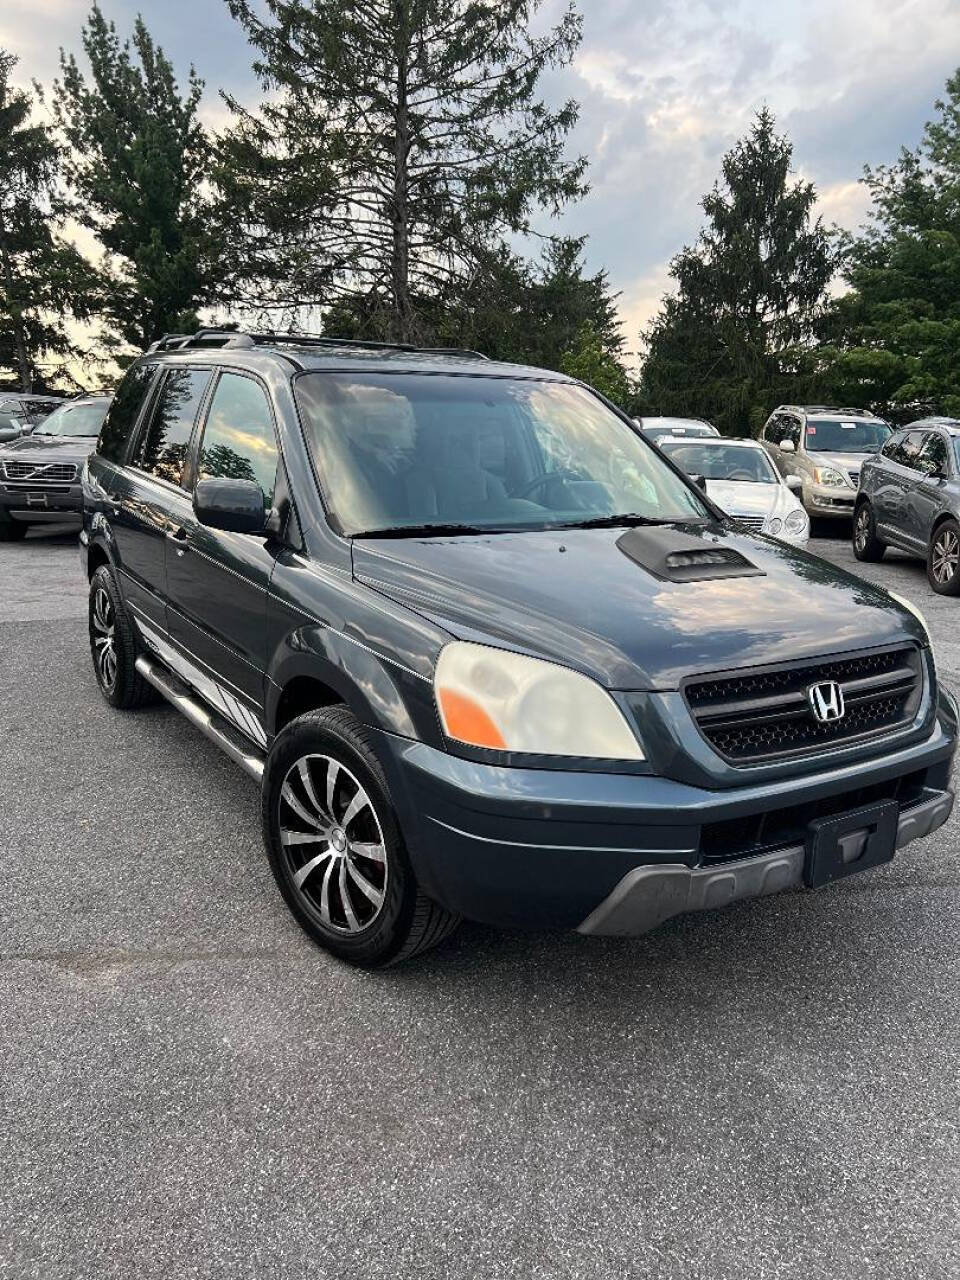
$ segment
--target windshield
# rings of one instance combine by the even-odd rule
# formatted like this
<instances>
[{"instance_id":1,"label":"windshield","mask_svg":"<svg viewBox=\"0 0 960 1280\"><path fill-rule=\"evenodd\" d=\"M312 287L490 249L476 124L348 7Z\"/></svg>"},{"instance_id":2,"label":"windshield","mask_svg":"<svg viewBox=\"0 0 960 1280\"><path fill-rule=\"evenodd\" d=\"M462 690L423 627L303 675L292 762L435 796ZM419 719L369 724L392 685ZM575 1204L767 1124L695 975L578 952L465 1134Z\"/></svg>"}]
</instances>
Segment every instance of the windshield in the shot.
<instances>
[{"instance_id":1,"label":"windshield","mask_svg":"<svg viewBox=\"0 0 960 1280\"><path fill-rule=\"evenodd\" d=\"M619 516L670 522L704 518L709 513L694 491L673 473L637 433L584 388L558 382L455 375L320 373L301 376L296 383L297 400L328 510L346 535L417 528L463 526L464 532L567 527L593 522L614 523Z\"/></svg>"},{"instance_id":2,"label":"windshield","mask_svg":"<svg viewBox=\"0 0 960 1280\"><path fill-rule=\"evenodd\" d=\"M806 449L808 453L820 452L868 454L877 452L892 433L892 427L880 420L818 419L807 422L806 433Z\"/></svg>"},{"instance_id":3,"label":"windshield","mask_svg":"<svg viewBox=\"0 0 960 1280\"><path fill-rule=\"evenodd\" d=\"M665 442L662 447L664 452L683 470L690 475L701 475L708 479L768 484L778 484L778 476L764 450L748 445Z\"/></svg>"},{"instance_id":4,"label":"windshield","mask_svg":"<svg viewBox=\"0 0 960 1280\"><path fill-rule=\"evenodd\" d=\"M44 419L34 432L34 436L94 437L98 436L111 399L105 396L95 401L64 404Z\"/></svg>"}]
</instances>

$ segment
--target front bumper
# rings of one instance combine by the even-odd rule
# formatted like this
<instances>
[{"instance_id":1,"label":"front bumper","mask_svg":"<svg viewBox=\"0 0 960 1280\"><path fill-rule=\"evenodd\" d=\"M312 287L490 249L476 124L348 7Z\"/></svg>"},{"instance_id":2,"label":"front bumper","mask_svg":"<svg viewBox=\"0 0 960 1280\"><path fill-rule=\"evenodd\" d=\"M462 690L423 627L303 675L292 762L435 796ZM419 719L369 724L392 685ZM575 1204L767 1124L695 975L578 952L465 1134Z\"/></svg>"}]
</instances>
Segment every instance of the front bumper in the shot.
<instances>
[{"instance_id":1,"label":"front bumper","mask_svg":"<svg viewBox=\"0 0 960 1280\"><path fill-rule=\"evenodd\" d=\"M852 517L858 491L849 487L837 487L812 484L804 485L803 504L809 515L817 517L833 517L837 518Z\"/></svg>"},{"instance_id":2,"label":"front bumper","mask_svg":"<svg viewBox=\"0 0 960 1280\"><path fill-rule=\"evenodd\" d=\"M472 919L509 927L578 928L591 932L641 932L676 912L712 906L795 884L796 851L804 842L807 823L814 817L839 815L876 800L899 800L902 844L934 828L919 816L928 803L938 825L949 816L951 763L956 743L953 704L944 704L927 739L873 758L836 765L824 771L713 790L653 775L501 767L460 758L422 743L381 733L381 754L413 865L424 890L447 908Z\"/></svg>"},{"instance_id":3,"label":"front bumper","mask_svg":"<svg viewBox=\"0 0 960 1280\"><path fill-rule=\"evenodd\" d=\"M80 483L51 487L38 486L31 488L18 483L15 487L0 478L0 515L13 520L31 523L37 523L62 520L82 516L82 489Z\"/></svg>"},{"instance_id":4,"label":"front bumper","mask_svg":"<svg viewBox=\"0 0 960 1280\"><path fill-rule=\"evenodd\" d=\"M604 901L577 927L581 934L635 936L651 930L672 916L686 912L716 909L742 899L764 896L802 885L806 848L801 844L752 858L693 870L681 865L637 868L627 874ZM944 825L951 815L955 798L951 791L929 791L926 798L900 815L896 845L898 849Z\"/></svg>"}]
</instances>

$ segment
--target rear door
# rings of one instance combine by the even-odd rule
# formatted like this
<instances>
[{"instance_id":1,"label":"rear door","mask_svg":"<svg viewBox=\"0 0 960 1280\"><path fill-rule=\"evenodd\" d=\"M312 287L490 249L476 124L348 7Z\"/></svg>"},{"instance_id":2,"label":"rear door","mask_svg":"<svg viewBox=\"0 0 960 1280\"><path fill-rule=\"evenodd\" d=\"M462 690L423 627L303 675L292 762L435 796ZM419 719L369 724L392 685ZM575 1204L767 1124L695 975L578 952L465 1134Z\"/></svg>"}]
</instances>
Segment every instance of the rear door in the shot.
<instances>
[{"instance_id":1,"label":"rear door","mask_svg":"<svg viewBox=\"0 0 960 1280\"><path fill-rule=\"evenodd\" d=\"M217 687L200 689L246 731L259 740L260 715L263 704L268 589L275 561L276 545L261 535L239 534L206 527L197 520L190 499L178 509L178 522L166 539L170 637ZM273 408L266 388L253 374L221 370L210 396L190 478L191 491L200 477L209 476L256 480L263 490L267 510L273 503L279 457ZM251 727L248 715L252 706L257 723Z\"/></svg>"},{"instance_id":2,"label":"rear door","mask_svg":"<svg viewBox=\"0 0 960 1280\"><path fill-rule=\"evenodd\" d=\"M167 632L165 549L166 536L179 525L183 510L189 510L189 497L183 487L184 468L195 422L212 376L212 368L184 365L163 368L116 495L112 524L124 581L125 596L140 624L151 635Z\"/></svg>"},{"instance_id":3,"label":"rear door","mask_svg":"<svg viewBox=\"0 0 960 1280\"><path fill-rule=\"evenodd\" d=\"M887 464L884 471L882 495L878 501L877 524L882 527L898 541L911 549L916 541L916 534L911 531L911 521L906 501L907 495L921 478L919 468L919 455L925 441L926 431L907 431L884 457Z\"/></svg>"}]
</instances>

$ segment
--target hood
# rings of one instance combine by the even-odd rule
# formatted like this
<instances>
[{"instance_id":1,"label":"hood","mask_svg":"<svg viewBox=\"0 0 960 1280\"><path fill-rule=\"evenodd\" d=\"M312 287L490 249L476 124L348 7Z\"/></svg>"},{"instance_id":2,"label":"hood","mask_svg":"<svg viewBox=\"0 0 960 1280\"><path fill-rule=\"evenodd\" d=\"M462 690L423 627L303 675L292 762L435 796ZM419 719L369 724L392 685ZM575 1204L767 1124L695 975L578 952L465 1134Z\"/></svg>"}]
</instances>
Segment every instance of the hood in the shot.
<instances>
[{"instance_id":1,"label":"hood","mask_svg":"<svg viewBox=\"0 0 960 1280\"><path fill-rule=\"evenodd\" d=\"M618 547L623 528L512 533L444 539L358 539L353 542L354 572L358 580L423 615L456 637L523 651L580 669L610 689L675 689L684 675L820 656L926 637L917 621L881 589L794 547L714 523L689 526L668 526L685 552L693 540L704 549L738 551L760 574L688 581L666 580ZM646 534L661 554L665 528L630 529L631 538L642 543Z\"/></svg>"},{"instance_id":2,"label":"hood","mask_svg":"<svg viewBox=\"0 0 960 1280\"><path fill-rule=\"evenodd\" d=\"M98 437L78 437L40 436L33 434L2 445L0 449L0 457L14 459L18 461L41 464L45 461L82 462L97 446Z\"/></svg>"},{"instance_id":3,"label":"hood","mask_svg":"<svg viewBox=\"0 0 960 1280\"><path fill-rule=\"evenodd\" d=\"M706 494L723 510L733 516L770 516L776 514L781 518L802 505L785 485L777 483L767 484L707 479L706 484Z\"/></svg>"},{"instance_id":4,"label":"hood","mask_svg":"<svg viewBox=\"0 0 960 1280\"><path fill-rule=\"evenodd\" d=\"M865 461L875 457L879 449L868 453L809 452L807 455L813 465L824 467L831 466L846 472L852 471L858 472Z\"/></svg>"}]
</instances>

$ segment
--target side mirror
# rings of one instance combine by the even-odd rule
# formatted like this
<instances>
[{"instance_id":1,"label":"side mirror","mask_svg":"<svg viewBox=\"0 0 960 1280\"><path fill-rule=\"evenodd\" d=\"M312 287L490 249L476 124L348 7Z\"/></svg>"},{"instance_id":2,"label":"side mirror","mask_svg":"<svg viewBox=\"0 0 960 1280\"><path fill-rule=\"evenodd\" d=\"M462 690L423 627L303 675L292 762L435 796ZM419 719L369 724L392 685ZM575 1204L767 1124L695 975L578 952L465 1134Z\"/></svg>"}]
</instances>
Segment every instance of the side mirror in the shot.
<instances>
[{"instance_id":1,"label":"side mirror","mask_svg":"<svg viewBox=\"0 0 960 1280\"><path fill-rule=\"evenodd\" d=\"M782 452L793 453L797 451L792 440L785 438L779 442L779 447Z\"/></svg>"},{"instance_id":2,"label":"side mirror","mask_svg":"<svg viewBox=\"0 0 960 1280\"><path fill-rule=\"evenodd\" d=\"M706 492L706 477L701 474L690 474L688 478L695 485L705 492Z\"/></svg>"},{"instance_id":3,"label":"side mirror","mask_svg":"<svg viewBox=\"0 0 960 1280\"><path fill-rule=\"evenodd\" d=\"M785 482L788 489L795 493L802 493L803 486L802 477L794 475L785 476Z\"/></svg>"},{"instance_id":4,"label":"side mirror","mask_svg":"<svg viewBox=\"0 0 960 1280\"><path fill-rule=\"evenodd\" d=\"M193 505L197 519L201 524L214 528L237 533L261 534L265 531L266 517L263 491L255 481L239 479L217 478L208 477L198 481L194 492Z\"/></svg>"}]
</instances>

